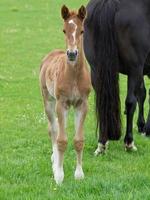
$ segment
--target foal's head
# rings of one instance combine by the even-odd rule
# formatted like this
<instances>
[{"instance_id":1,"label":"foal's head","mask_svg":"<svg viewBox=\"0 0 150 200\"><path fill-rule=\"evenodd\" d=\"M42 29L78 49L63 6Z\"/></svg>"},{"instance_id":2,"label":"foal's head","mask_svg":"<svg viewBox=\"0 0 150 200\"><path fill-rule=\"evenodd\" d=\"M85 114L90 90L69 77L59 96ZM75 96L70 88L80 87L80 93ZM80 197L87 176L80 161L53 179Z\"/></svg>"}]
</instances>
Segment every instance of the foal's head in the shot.
<instances>
[{"instance_id":1,"label":"foal's head","mask_svg":"<svg viewBox=\"0 0 150 200\"><path fill-rule=\"evenodd\" d=\"M73 64L77 62L77 59L80 52L82 46L82 42L83 28L83 24L86 14L86 10L84 6L81 6L78 12L71 11L64 5L61 10L61 14L63 19L64 19L64 26L63 31L65 35L67 48L67 56L69 63L73 63Z\"/></svg>"}]
</instances>

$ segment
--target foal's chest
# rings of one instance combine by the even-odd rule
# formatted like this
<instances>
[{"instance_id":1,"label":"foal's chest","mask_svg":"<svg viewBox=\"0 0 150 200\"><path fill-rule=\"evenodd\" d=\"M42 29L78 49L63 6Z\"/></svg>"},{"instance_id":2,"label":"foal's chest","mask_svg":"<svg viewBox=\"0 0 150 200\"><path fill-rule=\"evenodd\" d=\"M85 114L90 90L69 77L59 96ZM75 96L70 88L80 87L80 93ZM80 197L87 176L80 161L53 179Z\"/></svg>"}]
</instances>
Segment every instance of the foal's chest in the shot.
<instances>
[{"instance_id":1,"label":"foal's chest","mask_svg":"<svg viewBox=\"0 0 150 200\"><path fill-rule=\"evenodd\" d=\"M80 70L80 74L74 74L72 73L71 75L66 73L65 75L60 77L57 82L56 85L56 98L60 98L62 99L70 105L74 105L75 106L80 104L84 99L88 97L90 90L91 86L90 82L90 78L89 73L85 70Z\"/></svg>"},{"instance_id":2,"label":"foal's chest","mask_svg":"<svg viewBox=\"0 0 150 200\"><path fill-rule=\"evenodd\" d=\"M79 89L78 85L76 83L70 88L70 92L68 94L68 100L72 101L70 102L75 102L82 98L82 96Z\"/></svg>"},{"instance_id":3,"label":"foal's chest","mask_svg":"<svg viewBox=\"0 0 150 200\"><path fill-rule=\"evenodd\" d=\"M59 96L64 99L65 102L70 105L76 105L80 102L81 102L85 95L86 94L82 91L81 90L77 83L76 82L74 83L70 83L70 84L68 83L64 85L62 85L58 91Z\"/></svg>"}]
</instances>

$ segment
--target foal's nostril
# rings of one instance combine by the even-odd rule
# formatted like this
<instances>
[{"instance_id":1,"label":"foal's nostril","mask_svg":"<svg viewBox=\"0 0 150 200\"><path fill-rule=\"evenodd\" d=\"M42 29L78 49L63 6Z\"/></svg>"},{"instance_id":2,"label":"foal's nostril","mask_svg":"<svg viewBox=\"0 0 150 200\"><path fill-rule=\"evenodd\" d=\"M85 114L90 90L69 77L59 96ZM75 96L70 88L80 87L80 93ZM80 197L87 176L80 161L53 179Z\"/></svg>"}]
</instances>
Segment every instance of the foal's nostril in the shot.
<instances>
[{"instance_id":1,"label":"foal's nostril","mask_svg":"<svg viewBox=\"0 0 150 200\"><path fill-rule=\"evenodd\" d=\"M75 54L77 57L78 52L79 51L75 50Z\"/></svg>"},{"instance_id":2,"label":"foal's nostril","mask_svg":"<svg viewBox=\"0 0 150 200\"><path fill-rule=\"evenodd\" d=\"M67 50L67 56L69 56L70 52L71 51Z\"/></svg>"}]
</instances>

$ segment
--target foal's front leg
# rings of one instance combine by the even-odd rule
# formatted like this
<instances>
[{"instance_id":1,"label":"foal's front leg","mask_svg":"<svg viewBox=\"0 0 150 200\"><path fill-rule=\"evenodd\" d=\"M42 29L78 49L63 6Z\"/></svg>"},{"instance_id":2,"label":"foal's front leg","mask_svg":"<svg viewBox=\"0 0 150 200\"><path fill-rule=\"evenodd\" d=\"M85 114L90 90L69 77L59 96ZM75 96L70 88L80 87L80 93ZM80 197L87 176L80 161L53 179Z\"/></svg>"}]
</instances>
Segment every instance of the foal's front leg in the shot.
<instances>
[{"instance_id":1,"label":"foal's front leg","mask_svg":"<svg viewBox=\"0 0 150 200\"><path fill-rule=\"evenodd\" d=\"M83 179L84 177L84 175L82 167L82 162L83 146L84 142L83 131L83 124L86 116L87 110L87 100L84 100L80 105L76 107L75 120L75 125L76 133L74 139L74 146L76 151L77 157L77 161L76 168L74 176L75 176L75 179Z\"/></svg>"},{"instance_id":2,"label":"foal's front leg","mask_svg":"<svg viewBox=\"0 0 150 200\"><path fill-rule=\"evenodd\" d=\"M59 99L56 103L56 110L58 118L58 129L57 144L57 148L58 154L55 168L54 175L55 180L57 184L61 184L64 178L63 161L64 157L64 153L66 149L67 145L67 137L65 132L66 118L67 113L67 109L64 102L60 100Z\"/></svg>"}]
</instances>

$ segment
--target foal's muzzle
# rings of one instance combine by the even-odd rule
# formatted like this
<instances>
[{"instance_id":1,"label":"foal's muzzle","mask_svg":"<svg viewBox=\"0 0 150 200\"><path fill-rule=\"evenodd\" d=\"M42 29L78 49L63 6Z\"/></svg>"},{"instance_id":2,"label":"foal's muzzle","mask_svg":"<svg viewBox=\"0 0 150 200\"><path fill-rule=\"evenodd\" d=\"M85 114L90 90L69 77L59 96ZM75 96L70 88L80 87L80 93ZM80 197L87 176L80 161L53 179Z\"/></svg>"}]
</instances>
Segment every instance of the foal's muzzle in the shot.
<instances>
[{"instance_id":1,"label":"foal's muzzle","mask_svg":"<svg viewBox=\"0 0 150 200\"><path fill-rule=\"evenodd\" d=\"M78 50L67 50L67 56L69 61L75 61L78 55Z\"/></svg>"}]
</instances>

